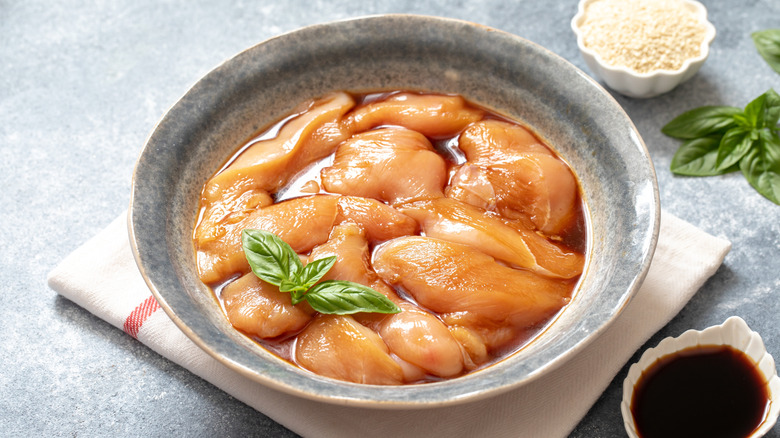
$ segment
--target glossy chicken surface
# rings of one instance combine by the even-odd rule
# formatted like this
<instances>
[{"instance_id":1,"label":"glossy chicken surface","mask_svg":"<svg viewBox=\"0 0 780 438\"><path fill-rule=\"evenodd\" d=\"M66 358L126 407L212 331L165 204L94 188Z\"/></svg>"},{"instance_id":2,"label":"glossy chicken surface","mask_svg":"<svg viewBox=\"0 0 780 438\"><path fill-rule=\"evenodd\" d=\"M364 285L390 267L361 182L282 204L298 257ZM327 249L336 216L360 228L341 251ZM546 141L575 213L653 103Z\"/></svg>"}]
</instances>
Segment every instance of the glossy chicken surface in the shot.
<instances>
[{"instance_id":1,"label":"glossy chicken surface","mask_svg":"<svg viewBox=\"0 0 780 438\"><path fill-rule=\"evenodd\" d=\"M337 260L334 266L326 275L325 279L346 280L369 286L384 294L403 309L401 313L388 315L368 314L357 314L354 319L375 330L380 336L393 354L409 364L435 376L446 377L459 374L463 368L463 350L461 346L451 334L445 324L433 315L401 299L396 292L381 280L372 269L368 244L361 227L351 222L335 227L328 242L312 249L309 261L330 256L336 256Z\"/></svg>"},{"instance_id":2,"label":"glossy chicken surface","mask_svg":"<svg viewBox=\"0 0 780 438\"><path fill-rule=\"evenodd\" d=\"M328 191L341 194L365 197L387 202L391 204L412 200L442 197L447 178L445 160L435 152L429 140L420 133L402 128L387 128L356 134L337 148L332 166L322 170L321 174L324 187Z\"/></svg>"},{"instance_id":3,"label":"glossy chicken surface","mask_svg":"<svg viewBox=\"0 0 780 438\"><path fill-rule=\"evenodd\" d=\"M578 279L586 268L584 221L576 178L564 162L528 130L476 106L457 96L402 92L362 95L339 92L306 102L276 126L244 145L238 154L204 185L199 220L192 234L201 281L215 288L231 325L286 360L306 370L333 379L372 385L417 384L458 377L500 360L534 338L572 299ZM335 255L336 261L320 281L348 281L372 288L402 309L394 314L360 312L349 315L320 314L303 301L293 306L290 295L252 274L242 247L241 234L244 229L257 229L273 233L289 244L305 264Z\"/></svg>"},{"instance_id":4,"label":"glossy chicken surface","mask_svg":"<svg viewBox=\"0 0 780 438\"><path fill-rule=\"evenodd\" d=\"M468 125L481 119L485 112L467 105L465 100L460 96L427 95L414 93L396 93L385 99L367 105L357 109L347 116L346 123L353 131L359 132L382 126L401 126L433 138L456 135Z\"/></svg>"},{"instance_id":5,"label":"glossy chicken surface","mask_svg":"<svg viewBox=\"0 0 780 438\"><path fill-rule=\"evenodd\" d=\"M457 184L467 193L474 192L473 185L481 187L481 192L491 191L495 209L507 218L527 217L540 230L549 235L556 235L566 231L575 219L578 186L575 178L568 166L555 155L525 128L502 121L489 120L472 124L459 137L459 147L466 155L468 165L478 166L473 176L462 175ZM452 196L458 198L458 188Z\"/></svg>"},{"instance_id":6,"label":"glossy chicken surface","mask_svg":"<svg viewBox=\"0 0 780 438\"><path fill-rule=\"evenodd\" d=\"M378 334L348 316L319 314L296 338L295 359L303 368L327 377L358 383L381 385L401 384L404 380L404 374L400 365L391 357L389 349Z\"/></svg>"},{"instance_id":7,"label":"glossy chicken surface","mask_svg":"<svg viewBox=\"0 0 780 438\"><path fill-rule=\"evenodd\" d=\"M375 243L385 241L393 238L416 233L418 229L418 223L412 218L404 214L400 211L374 199L349 196L343 196L338 199L338 209L335 224L350 223L358 224L365 233L368 240Z\"/></svg>"},{"instance_id":8,"label":"glossy chicken surface","mask_svg":"<svg viewBox=\"0 0 780 438\"><path fill-rule=\"evenodd\" d=\"M520 223L515 223L511 226L501 217L463 202L447 198L441 198L430 201L421 201L399 206L400 211L417 220L426 236L468 245L482 252L516 267L525 268L544 276L564 278L572 278L581 274L584 262L584 256L546 239Z\"/></svg>"},{"instance_id":9,"label":"glossy chicken surface","mask_svg":"<svg viewBox=\"0 0 780 438\"><path fill-rule=\"evenodd\" d=\"M208 202L214 202L227 195L252 189L260 189L272 193L278 191L292 176L311 163L331 154L339 143L349 137L349 131L342 121L342 116L356 104L347 93L335 93L329 96L304 104L304 111L284 125L276 137L252 143L226 168L207 182L204 191L204 199Z\"/></svg>"},{"instance_id":10,"label":"glossy chicken surface","mask_svg":"<svg viewBox=\"0 0 780 438\"><path fill-rule=\"evenodd\" d=\"M250 269L241 245L241 233L243 229L260 229L278 235L297 252L306 253L316 245L326 241L337 214L338 198L331 196L316 195L308 197L298 198L254 210L238 222L225 226L225 232L220 238L199 244L197 252L198 269L201 280L205 283L214 283L222 281L237 273L247 273Z\"/></svg>"},{"instance_id":11,"label":"glossy chicken surface","mask_svg":"<svg viewBox=\"0 0 780 438\"><path fill-rule=\"evenodd\" d=\"M251 335L263 338L276 338L287 334L296 333L305 327L313 317L314 311L305 303L293 306L289 298L279 292L278 288L263 281L251 273L243 276L227 285L222 292L222 298L228 318L235 327Z\"/></svg>"},{"instance_id":12,"label":"glossy chicken surface","mask_svg":"<svg viewBox=\"0 0 780 438\"><path fill-rule=\"evenodd\" d=\"M373 257L373 266L379 276L390 284L402 287L422 306L440 314L465 313L475 316L475 321L484 321L488 323L504 323L514 327L524 327L539 323L561 308L569 299L570 287L566 282L542 277L529 271L513 269L499 263L492 257L469 246L427 237L409 236L390 241L376 250Z\"/></svg>"},{"instance_id":13,"label":"glossy chicken surface","mask_svg":"<svg viewBox=\"0 0 780 438\"><path fill-rule=\"evenodd\" d=\"M356 104L352 97L345 93L336 93L322 98L304 103L299 114L282 127L274 138L251 142L234 161L207 182L202 193L202 219L195 233L196 239L201 243L218 238L225 234L230 225L240 221L255 209L269 205L273 202L271 195L281 188L304 167L333 153L337 145L349 136L349 132L342 121L342 116Z\"/></svg>"},{"instance_id":14,"label":"glossy chicken surface","mask_svg":"<svg viewBox=\"0 0 780 438\"><path fill-rule=\"evenodd\" d=\"M289 200L253 210L247 214L238 222L223 225L224 232L220 238L199 243L198 256L198 266L201 279L206 283L222 281L233 274L249 272L249 266L241 247L241 231L246 228L263 230L278 235L298 253L308 253L314 246L326 241L333 226L343 222L351 222L361 225L372 241L382 241L412 233L417 229L416 221L384 204L369 199L323 195L314 195ZM201 223L201 229L206 228Z\"/></svg>"}]
</instances>

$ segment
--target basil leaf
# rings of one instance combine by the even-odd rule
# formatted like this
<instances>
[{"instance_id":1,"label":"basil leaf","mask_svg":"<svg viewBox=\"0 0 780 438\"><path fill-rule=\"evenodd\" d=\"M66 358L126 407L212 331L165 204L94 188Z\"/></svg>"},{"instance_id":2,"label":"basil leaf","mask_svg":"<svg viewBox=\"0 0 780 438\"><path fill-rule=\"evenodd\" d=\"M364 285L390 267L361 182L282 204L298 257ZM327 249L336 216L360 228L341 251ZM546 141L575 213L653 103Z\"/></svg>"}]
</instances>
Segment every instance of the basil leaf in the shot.
<instances>
[{"instance_id":1,"label":"basil leaf","mask_svg":"<svg viewBox=\"0 0 780 438\"><path fill-rule=\"evenodd\" d=\"M780 29L771 29L752 33L751 36L759 53L766 62L778 73L780 73Z\"/></svg>"},{"instance_id":2,"label":"basil leaf","mask_svg":"<svg viewBox=\"0 0 780 438\"><path fill-rule=\"evenodd\" d=\"M309 288L303 286L298 283L297 279L288 280L290 279L282 280L278 286L281 292L304 292Z\"/></svg>"},{"instance_id":3,"label":"basil leaf","mask_svg":"<svg viewBox=\"0 0 780 438\"><path fill-rule=\"evenodd\" d=\"M750 184L762 195L776 204L780 205L780 140L776 134L762 135L757 143L758 147L753 148L744 156L740 162L740 166L743 174Z\"/></svg>"},{"instance_id":4,"label":"basil leaf","mask_svg":"<svg viewBox=\"0 0 780 438\"><path fill-rule=\"evenodd\" d=\"M767 95L766 93L761 95L746 105L743 113L744 119L739 115L735 116L737 123L747 130L752 129L761 129L764 125L764 117L765 103Z\"/></svg>"},{"instance_id":5,"label":"basil leaf","mask_svg":"<svg viewBox=\"0 0 780 438\"><path fill-rule=\"evenodd\" d=\"M718 149L721 140L721 136L709 136L686 141L687 142L683 143L673 157L671 164L671 171L676 174L690 176L711 176L718 175L736 170L734 167L723 170L719 169L717 165L717 159Z\"/></svg>"},{"instance_id":6,"label":"basil leaf","mask_svg":"<svg viewBox=\"0 0 780 438\"><path fill-rule=\"evenodd\" d=\"M757 131L747 131L741 128L733 128L724 134L719 145L716 162L718 170L724 170L739 162L742 157L749 151L754 142L757 138Z\"/></svg>"},{"instance_id":7,"label":"basil leaf","mask_svg":"<svg viewBox=\"0 0 780 438\"><path fill-rule=\"evenodd\" d=\"M330 257L322 258L309 263L299 272L296 279L298 284L302 287L304 291L309 289L316 283L330 270L337 260L337 256L332 256Z\"/></svg>"},{"instance_id":8,"label":"basil leaf","mask_svg":"<svg viewBox=\"0 0 780 438\"><path fill-rule=\"evenodd\" d=\"M777 126L780 119L780 95L772 89L769 89L765 94L766 98L765 101L764 126L773 129Z\"/></svg>"},{"instance_id":9,"label":"basil leaf","mask_svg":"<svg viewBox=\"0 0 780 438\"><path fill-rule=\"evenodd\" d=\"M736 126L734 116L743 112L739 108L727 106L703 106L683 113L672 120L662 128L662 132L670 137L682 139L692 139L724 132Z\"/></svg>"},{"instance_id":10,"label":"basil leaf","mask_svg":"<svg viewBox=\"0 0 780 438\"><path fill-rule=\"evenodd\" d=\"M303 267L298 255L289 245L276 235L261 230L243 229L241 238L244 252L254 274L263 280L279 287L284 281L293 281L296 275Z\"/></svg>"},{"instance_id":11,"label":"basil leaf","mask_svg":"<svg viewBox=\"0 0 780 438\"><path fill-rule=\"evenodd\" d=\"M298 255L289 245L276 235L261 230L245 229L242 233L242 243L244 252L254 274L264 281L279 287L280 292L289 292L293 306L306 299L313 309L321 313L338 314L350 314L360 312L397 313L402 310L386 297L373 289L354 282L330 280L317 284L333 266L337 260L336 256L318 259L304 266Z\"/></svg>"},{"instance_id":12,"label":"basil leaf","mask_svg":"<svg viewBox=\"0 0 780 438\"><path fill-rule=\"evenodd\" d=\"M776 203L780 204L780 150L780 95L772 89L769 90L749 103L743 110L731 107L719 106L700 107L682 114L667 124L662 130L666 135L687 140L680 147L673 158L670 166L673 173L681 175L698 176L718 175L732 171L739 167L752 186L764 196Z\"/></svg>"},{"instance_id":13,"label":"basil leaf","mask_svg":"<svg viewBox=\"0 0 780 438\"><path fill-rule=\"evenodd\" d=\"M306 293L305 298L312 308L321 313L342 315L363 312L386 313L398 313L402 310L384 295L367 286L347 281L329 280L317 284Z\"/></svg>"}]
</instances>

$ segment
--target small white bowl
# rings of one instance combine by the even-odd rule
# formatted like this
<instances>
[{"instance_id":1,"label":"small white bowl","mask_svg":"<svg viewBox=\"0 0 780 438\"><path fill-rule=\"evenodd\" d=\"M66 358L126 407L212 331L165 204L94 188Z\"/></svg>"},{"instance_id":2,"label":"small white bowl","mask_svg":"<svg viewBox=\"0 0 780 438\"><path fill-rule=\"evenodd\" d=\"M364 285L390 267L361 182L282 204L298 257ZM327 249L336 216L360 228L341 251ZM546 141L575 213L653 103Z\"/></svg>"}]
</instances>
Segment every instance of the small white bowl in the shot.
<instances>
[{"instance_id":1,"label":"small white bowl","mask_svg":"<svg viewBox=\"0 0 780 438\"><path fill-rule=\"evenodd\" d=\"M632 365L623 383L623 398L621 404L621 409L625 428L630 438L639 438L631 410L631 405L634 388L643 372L661 358L690 347L727 345L742 352L751 359L766 381L769 394L770 406L762 423L748 438L757 438L762 436L774 426L780 413L780 382L773 357L766 351L761 335L749 328L745 321L738 317L730 317L721 325L713 326L701 331L689 330L676 338L669 337L662 340L655 348L651 348L645 351L638 362Z\"/></svg>"},{"instance_id":2,"label":"small white bowl","mask_svg":"<svg viewBox=\"0 0 780 438\"><path fill-rule=\"evenodd\" d=\"M706 29L699 56L685 60L682 66L676 70L658 70L645 73L640 73L626 67L610 65L598 54L584 45L584 35L580 28L586 17L586 9L589 4L600 0L580 0L577 13L571 21L571 26L577 37L577 43L580 51L586 63L591 71L605 82L607 86L624 95L637 98L649 98L668 92L695 75L704 63L709 54L709 47L715 36L716 32L714 26L707 19L707 9L700 3L693 0L682 0L685 6L696 13Z\"/></svg>"}]
</instances>

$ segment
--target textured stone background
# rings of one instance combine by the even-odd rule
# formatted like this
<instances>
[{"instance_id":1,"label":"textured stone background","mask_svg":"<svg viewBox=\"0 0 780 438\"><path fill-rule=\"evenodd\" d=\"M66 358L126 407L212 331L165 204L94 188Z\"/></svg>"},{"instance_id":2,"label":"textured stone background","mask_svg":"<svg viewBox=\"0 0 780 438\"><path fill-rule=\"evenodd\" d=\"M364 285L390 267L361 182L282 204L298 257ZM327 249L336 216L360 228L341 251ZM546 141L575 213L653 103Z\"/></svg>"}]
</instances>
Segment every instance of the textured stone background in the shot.
<instances>
[{"instance_id":1,"label":"textured stone background","mask_svg":"<svg viewBox=\"0 0 780 438\"><path fill-rule=\"evenodd\" d=\"M295 434L164 358L47 288L45 275L67 254L127 209L132 168L145 140L161 116L196 80L230 56L267 38L306 25L369 14L404 12L466 19L520 35L554 51L587 72L568 23L577 10L576 1L425 0L385 2L371 0L299 1L78 1L0 0L0 246L0 281L3 299L0 312L0 436L291 436ZM772 86L780 91L780 78L757 55L749 35L753 31L780 26L780 3L774 0L704 1L718 33L709 59L697 76L669 94L645 101L615 96L638 127L656 164L663 208L711 233L732 240L733 247L724 264L675 319L632 358L664 337L719 323L736 314L764 336L770 354L780 357L780 208L756 194L739 173L702 179L674 177L667 168L679 143L662 135L658 129L679 112L704 104L742 106ZM575 437L607 437L624 435L618 404L627 365L571 435ZM769 436L780 436L778 425Z\"/></svg>"}]
</instances>

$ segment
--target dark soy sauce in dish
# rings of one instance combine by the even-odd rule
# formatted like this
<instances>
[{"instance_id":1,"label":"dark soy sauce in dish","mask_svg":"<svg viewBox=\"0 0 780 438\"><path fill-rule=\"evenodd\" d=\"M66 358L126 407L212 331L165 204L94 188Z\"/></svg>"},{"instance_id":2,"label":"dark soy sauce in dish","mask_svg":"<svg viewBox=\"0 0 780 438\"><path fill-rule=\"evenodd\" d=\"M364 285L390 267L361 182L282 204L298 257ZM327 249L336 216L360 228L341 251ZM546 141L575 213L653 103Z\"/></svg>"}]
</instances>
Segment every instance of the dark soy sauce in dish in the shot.
<instances>
[{"instance_id":1,"label":"dark soy sauce in dish","mask_svg":"<svg viewBox=\"0 0 780 438\"><path fill-rule=\"evenodd\" d=\"M697 346L662 357L649 367L637 381L631 403L631 410L638 433L643 438L670 437L747 437L763 422L769 407L769 394L765 379L752 360L742 352L727 346Z\"/></svg>"}]
</instances>

